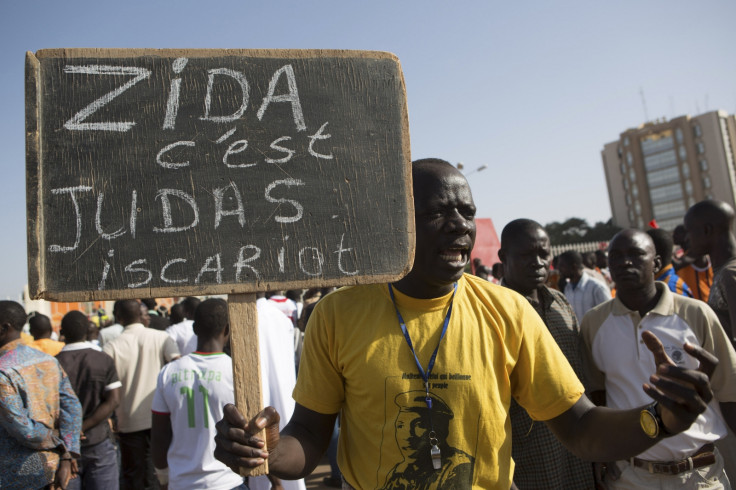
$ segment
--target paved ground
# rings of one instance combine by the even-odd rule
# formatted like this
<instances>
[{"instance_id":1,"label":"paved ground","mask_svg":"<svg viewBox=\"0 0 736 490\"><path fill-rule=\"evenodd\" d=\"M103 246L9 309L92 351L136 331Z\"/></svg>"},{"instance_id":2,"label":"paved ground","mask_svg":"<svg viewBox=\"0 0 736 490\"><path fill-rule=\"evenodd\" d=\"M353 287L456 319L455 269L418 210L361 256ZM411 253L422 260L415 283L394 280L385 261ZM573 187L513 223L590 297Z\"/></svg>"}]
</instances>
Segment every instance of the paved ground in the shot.
<instances>
[{"instance_id":1,"label":"paved ground","mask_svg":"<svg viewBox=\"0 0 736 490\"><path fill-rule=\"evenodd\" d=\"M330 467L326 458L325 457L321 463L310 476L305 479L306 487L308 489L326 489L331 488L323 485L323 478L330 475Z\"/></svg>"}]
</instances>

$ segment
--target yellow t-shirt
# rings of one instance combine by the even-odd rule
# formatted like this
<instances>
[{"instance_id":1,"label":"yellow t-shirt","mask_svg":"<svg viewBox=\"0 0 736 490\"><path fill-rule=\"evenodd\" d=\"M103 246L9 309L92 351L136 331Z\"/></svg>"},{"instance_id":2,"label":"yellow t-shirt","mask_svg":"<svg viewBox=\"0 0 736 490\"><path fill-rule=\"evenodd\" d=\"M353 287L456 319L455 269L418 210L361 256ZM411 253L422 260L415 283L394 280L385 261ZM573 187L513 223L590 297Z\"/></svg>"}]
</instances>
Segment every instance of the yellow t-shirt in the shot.
<instances>
[{"instance_id":1,"label":"yellow t-shirt","mask_svg":"<svg viewBox=\"0 0 736 490\"><path fill-rule=\"evenodd\" d=\"M65 345L65 343L53 340L49 338L45 338L43 339L35 340L29 346L43 352L51 356L56 356L62 350Z\"/></svg>"},{"instance_id":2,"label":"yellow t-shirt","mask_svg":"<svg viewBox=\"0 0 736 490\"><path fill-rule=\"evenodd\" d=\"M319 413L342 413L338 463L346 481L356 488L433 488L444 487L509 488L513 473L509 408L512 395L537 420L549 420L566 411L582 396L584 389L545 326L526 299L511 290L465 274L459 282L448 329L440 345L430 381L431 411L426 408L424 383L401 330L386 284L345 287L327 296L317 306L310 319L294 399L300 404ZM452 294L429 300L412 299L394 289L398 307L407 325L418 358L425 370L437 344ZM442 468L434 471L430 454L429 433L433 428L441 454Z\"/></svg>"}]
</instances>

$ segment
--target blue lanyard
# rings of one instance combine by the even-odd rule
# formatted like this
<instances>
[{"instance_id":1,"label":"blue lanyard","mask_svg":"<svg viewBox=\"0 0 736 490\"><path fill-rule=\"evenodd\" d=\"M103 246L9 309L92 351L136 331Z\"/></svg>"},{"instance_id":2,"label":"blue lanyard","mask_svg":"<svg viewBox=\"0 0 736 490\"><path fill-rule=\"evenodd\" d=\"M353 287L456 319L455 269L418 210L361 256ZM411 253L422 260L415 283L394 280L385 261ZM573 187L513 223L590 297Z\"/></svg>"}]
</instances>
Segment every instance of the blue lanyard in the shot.
<instances>
[{"instance_id":1,"label":"blue lanyard","mask_svg":"<svg viewBox=\"0 0 736 490\"><path fill-rule=\"evenodd\" d=\"M457 288L457 283L455 283L447 314L446 315L438 344L435 348L428 365L427 371L425 372L415 352L415 350L405 323L397 306L391 284L388 285L389 293L396 311L400 327L407 343L412 353L421 376L425 384L426 396L425 400L430 411L432 407L432 400L429 394L429 379L434 366L439 347L441 342L444 337L448 327L451 315L454 298Z\"/></svg>"}]
</instances>

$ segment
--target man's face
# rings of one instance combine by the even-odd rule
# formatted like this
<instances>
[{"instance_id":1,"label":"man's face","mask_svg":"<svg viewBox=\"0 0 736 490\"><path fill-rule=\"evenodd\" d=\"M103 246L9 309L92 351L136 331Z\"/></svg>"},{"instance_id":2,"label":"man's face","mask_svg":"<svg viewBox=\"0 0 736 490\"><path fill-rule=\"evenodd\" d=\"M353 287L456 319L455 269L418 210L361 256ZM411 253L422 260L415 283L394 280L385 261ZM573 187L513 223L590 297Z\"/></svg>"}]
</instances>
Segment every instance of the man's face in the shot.
<instances>
[{"instance_id":1,"label":"man's face","mask_svg":"<svg viewBox=\"0 0 736 490\"><path fill-rule=\"evenodd\" d=\"M150 316L148 311L148 307L144 304L140 304L141 311L141 315L140 322L147 328L150 324Z\"/></svg>"},{"instance_id":2,"label":"man's face","mask_svg":"<svg viewBox=\"0 0 736 490\"><path fill-rule=\"evenodd\" d=\"M609 246L608 258L609 262L609 270L618 290L623 291L630 289L640 289L654 284L654 272L660 268L659 258L656 254L653 243L647 234L634 230L624 230L615 236Z\"/></svg>"},{"instance_id":3,"label":"man's face","mask_svg":"<svg viewBox=\"0 0 736 490\"><path fill-rule=\"evenodd\" d=\"M557 269L561 277L567 279L571 279L573 276L574 267L567 258L560 258L557 263Z\"/></svg>"},{"instance_id":4,"label":"man's face","mask_svg":"<svg viewBox=\"0 0 736 490\"><path fill-rule=\"evenodd\" d=\"M425 172L419 173L414 185L415 203L416 247L415 258L412 274L420 278L429 285L441 286L454 283L461 277L468 262L475 239L476 228L474 219L476 210L472 196L466 180L460 172L451 168L435 168L429 174Z\"/></svg>"},{"instance_id":5,"label":"man's face","mask_svg":"<svg viewBox=\"0 0 736 490\"><path fill-rule=\"evenodd\" d=\"M686 248L689 256L694 257L700 257L710 252L710 247L707 235L705 232L705 226L695 217L691 213L687 213L684 220L684 225L686 233L685 240Z\"/></svg>"},{"instance_id":6,"label":"man's face","mask_svg":"<svg viewBox=\"0 0 736 490\"><path fill-rule=\"evenodd\" d=\"M504 244L504 280L511 288L522 294L528 294L545 284L548 275L550 255L549 237L541 228L526 229L510 243L507 249Z\"/></svg>"},{"instance_id":7,"label":"man's face","mask_svg":"<svg viewBox=\"0 0 736 490\"><path fill-rule=\"evenodd\" d=\"M606 252L600 250L595 253L596 259L596 266L601 269L604 269L608 267L608 261Z\"/></svg>"}]
</instances>

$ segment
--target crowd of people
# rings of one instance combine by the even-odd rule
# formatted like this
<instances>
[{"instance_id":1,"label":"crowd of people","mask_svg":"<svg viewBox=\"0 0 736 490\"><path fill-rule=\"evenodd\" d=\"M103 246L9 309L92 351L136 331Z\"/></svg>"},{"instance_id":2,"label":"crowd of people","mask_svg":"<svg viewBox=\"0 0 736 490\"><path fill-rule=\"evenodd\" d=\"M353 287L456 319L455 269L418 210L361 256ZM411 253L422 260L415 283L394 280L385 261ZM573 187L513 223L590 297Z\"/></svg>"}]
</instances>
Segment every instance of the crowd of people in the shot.
<instances>
[{"instance_id":1,"label":"crowd of people","mask_svg":"<svg viewBox=\"0 0 736 490\"><path fill-rule=\"evenodd\" d=\"M277 292L257 300L263 390L265 410L248 421L234 405L232 366L227 347L230 330L227 303L219 298L185 298L165 315L150 301L124 300L114 303L114 324L98 330L82 312L70 312L61 320L61 342L52 340L51 324L43 314L28 315L17 302L0 301L0 488L141 488L304 488L303 482L327 453L337 459L325 484L345 488L426 489L438 488L569 489L728 488L736 478L736 339L736 244L733 208L719 201L702 201L691 208L676 231L624 229L612 237L606 249L590 254L569 251L552 258L545 228L531 219L515 219L502 230L499 263L490 268L477 261L467 274L475 236L475 207L468 183L457 169L443 160L426 159L413 162L416 245L412 271L394 283L344 287L335 291ZM269 476L243 478L240 471L261 465L268 459ZM31 339L21 333L28 322Z\"/></svg>"},{"instance_id":2,"label":"crowd of people","mask_svg":"<svg viewBox=\"0 0 736 490\"><path fill-rule=\"evenodd\" d=\"M74 310L63 316L57 335L48 316L33 311L27 315L21 304L11 301L0 301L0 391L0 488L136 489L247 488L242 477L214 459L214 429L225 405L234 401L232 365L229 355L229 322L227 304L224 299L186 297L167 311L151 299L115 301L111 319L102 310L87 314ZM302 300L301 290L288 300L278 292L257 300L264 402L289 415L295 406L290 394L295 384L298 355L302 334L297 320L304 304L315 302L326 290L309 290ZM267 488L305 489L304 481L282 482L274 477L249 478L250 489Z\"/></svg>"}]
</instances>

